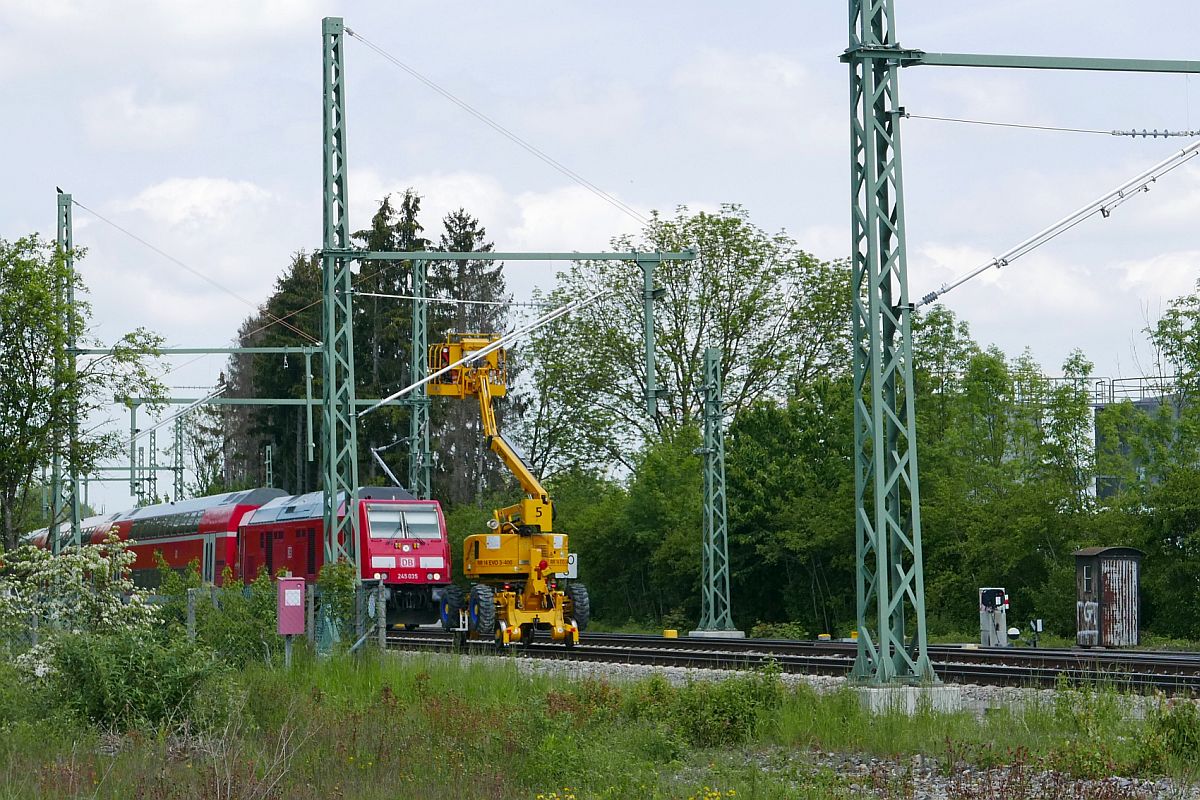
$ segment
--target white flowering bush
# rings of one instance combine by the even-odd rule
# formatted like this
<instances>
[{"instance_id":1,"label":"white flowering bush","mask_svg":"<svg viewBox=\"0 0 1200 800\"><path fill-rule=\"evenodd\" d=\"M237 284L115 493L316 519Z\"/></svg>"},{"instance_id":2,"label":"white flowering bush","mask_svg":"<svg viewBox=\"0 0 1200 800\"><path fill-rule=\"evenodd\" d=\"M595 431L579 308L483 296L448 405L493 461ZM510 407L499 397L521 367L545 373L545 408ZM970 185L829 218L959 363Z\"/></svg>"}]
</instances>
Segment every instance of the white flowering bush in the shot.
<instances>
[{"instance_id":1,"label":"white flowering bush","mask_svg":"<svg viewBox=\"0 0 1200 800\"><path fill-rule=\"evenodd\" d=\"M135 559L126 542L111 537L103 543L67 549L58 555L27 545L0 555L0 642L10 657L25 656L20 662L40 673L46 664L55 638L63 634L84 633L104 634L125 631L147 630L158 621L158 613L145 594L132 584L130 567ZM35 625L39 647L31 650Z\"/></svg>"}]
</instances>

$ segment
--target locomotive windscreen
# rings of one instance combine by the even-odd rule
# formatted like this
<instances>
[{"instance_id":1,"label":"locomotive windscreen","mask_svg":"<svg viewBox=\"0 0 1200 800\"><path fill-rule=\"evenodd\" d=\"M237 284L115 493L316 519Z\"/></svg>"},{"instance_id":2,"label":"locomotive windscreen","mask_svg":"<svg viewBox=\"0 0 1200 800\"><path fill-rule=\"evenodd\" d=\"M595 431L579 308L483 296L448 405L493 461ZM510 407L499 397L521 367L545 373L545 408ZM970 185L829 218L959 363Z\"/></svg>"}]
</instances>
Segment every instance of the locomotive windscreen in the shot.
<instances>
[{"instance_id":1,"label":"locomotive windscreen","mask_svg":"<svg viewBox=\"0 0 1200 800\"><path fill-rule=\"evenodd\" d=\"M441 532L437 512L432 506L418 506L367 504L367 512L371 539L394 539L398 538L419 539L441 539Z\"/></svg>"}]
</instances>

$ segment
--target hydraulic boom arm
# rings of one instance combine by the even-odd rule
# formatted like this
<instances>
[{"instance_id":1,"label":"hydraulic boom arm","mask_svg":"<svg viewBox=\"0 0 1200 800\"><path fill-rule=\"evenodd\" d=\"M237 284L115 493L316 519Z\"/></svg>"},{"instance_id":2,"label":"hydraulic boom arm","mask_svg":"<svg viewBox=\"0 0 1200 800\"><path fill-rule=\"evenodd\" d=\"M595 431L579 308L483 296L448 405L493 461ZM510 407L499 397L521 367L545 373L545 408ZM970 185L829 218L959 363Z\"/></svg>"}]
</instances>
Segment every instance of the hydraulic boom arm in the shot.
<instances>
[{"instance_id":1,"label":"hydraulic boom arm","mask_svg":"<svg viewBox=\"0 0 1200 800\"><path fill-rule=\"evenodd\" d=\"M499 432L492 403L492 388L488 371L479 371L478 376L478 392L481 414L483 435L492 451L496 453L506 467L516 478L528 497L517 504L496 510L495 515L498 522L515 524L521 527L535 527L543 532L552 530L553 506L547 492L525 462Z\"/></svg>"},{"instance_id":2,"label":"hydraulic boom arm","mask_svg":"<svg viewBox=\"0 0 1200 800\"><path fill-rule=\"evenodd\" d=\"M441 376L427 384L428 394L463 398L478 397L483 434L491 450L497 454L505 466L516 478L527 497L516 504L495 510L494 515L497 525L511 533L548 533L552 531L553 506L546 490L523 459L499 432L493 402L495 398L505 396L507 392L505 349L492 346L500 339L492 334L451 334L446 342L429 347L429 366L431 372Z\"/></svg>"}]
</instances>

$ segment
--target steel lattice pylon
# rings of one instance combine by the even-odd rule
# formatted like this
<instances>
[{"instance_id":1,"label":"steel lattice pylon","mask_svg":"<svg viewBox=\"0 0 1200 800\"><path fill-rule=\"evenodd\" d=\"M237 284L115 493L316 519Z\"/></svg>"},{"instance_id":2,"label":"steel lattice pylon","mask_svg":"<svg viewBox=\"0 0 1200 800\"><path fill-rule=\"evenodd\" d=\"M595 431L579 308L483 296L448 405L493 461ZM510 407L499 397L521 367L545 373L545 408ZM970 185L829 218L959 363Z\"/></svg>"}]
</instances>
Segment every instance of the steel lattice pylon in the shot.
<instances>
[{"instance_id":1,"label":"steel lattice pylon","mask_svg":"<svg viewBox=\"0 0 1200 800\"><path fill-rule=\"evenodd\" d=\"M849 0L849 46L842 58L850 67L851 106L852 260L855 411L856 561L858 653L852 678L873 683L928 681L935 679L927 654L910 323L911 305L908 298L900 140L901 107L898 94L898 70L921 65L971 67L1186 73L1200 73L1200 61L944 53L930 53L898 45L893 0Z\"/></svg>"},{"instance_id":2,"label":"steel lattice pylon","mask_svg":"<svg viewBox=\"0 0 1200 800\"><path fill-rule=\"evenodd\" d=\"M323 284L323 416L324 420L322 460L326 564L345 559L355 564L358 576L357 518L352 511L358 479L351 300L351 260L348 219L345 97L343 50L344 28L342 18L325 18L322 23L323 43L323 138L324 149L323 192L324 227L322 260ZM344 500L348 512L340 517L338 513L339 499Z\"/></svg>"},{"instance_id":3,"label":"steel lattice pylon","mask_svg":"<svg viewBox=\"0 0 1200 800\"><path fill-rule=\"evenodd\" d=\"M416 498L431 499L431 466L430 402L425 385L421 385L413 390L408 401L410 409L409 468L409 489ZM411 262L412 276L412 337L410 365L410 382L415 383L424 379L427 373L427 305L427 261L415 260Z\"/></svg>"},{"instance_id":4,"label":"steel lattice pylon","mask_svg":"<svg viewBox=\"0 0 1200 800\"><path fill-rule=\"evenodd\" d=\"M861 54L859 47L887 48L895 46L893 0L850 0L850 46L843 59L849 63L851 92L852 255L856 509L856 570L858 650L852 678L870 683L915 682L935 680L927 652L911 346L899 132L901 112L898 95L899 60Z\"/></svg>"},{"instance_id":5,"label":"steel lattice pylon","mask_svg":"<svg viewBox=\"0 0 1200 800\"><path fill-rule=\"evenodd\" d=\"M733 631L735 627L731 618L730 581L727 536L727 510L723 432L723 409L721 373L722 349L709 347L704 351L704 440L702 450L704 469L704 519L702 553L702 606L698 631Z\"/></svg>"},{"instance_id":6,"label":"steel lattice pylon","mask_svg":"<svg viewBox=\"0 0 1200 800\"><path fill-rule=\"evenodd\" d=\"M80 521L81 513L79 493L80 483L77 464L78 436L78 406L72 395L65 426L55 426L51 473L51 513L49 529L53 534L48 537L52 551L57 552L61 543L57 532L63 521L68 522L73 546L79 546L81 541ZM73 249L73 197L60 191L57 196L57 233L56 242L59 257L64 259L65 271L58 286L58 300L63 311L66 334L65 346L56 359L56 380L59 390L75 380L77 355L76 351L77 337L74 294L75 284Z\"/></svg>"}]
</instances>

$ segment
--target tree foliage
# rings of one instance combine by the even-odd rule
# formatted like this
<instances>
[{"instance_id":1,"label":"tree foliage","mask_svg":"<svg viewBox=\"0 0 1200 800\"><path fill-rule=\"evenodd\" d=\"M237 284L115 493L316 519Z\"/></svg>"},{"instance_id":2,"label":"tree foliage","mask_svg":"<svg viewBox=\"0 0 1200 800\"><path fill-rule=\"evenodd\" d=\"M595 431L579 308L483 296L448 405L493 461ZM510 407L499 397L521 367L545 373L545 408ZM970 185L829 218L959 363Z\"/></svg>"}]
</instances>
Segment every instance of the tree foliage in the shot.
<instances>
[{"instance_id":1,"label":"tree foliage","mask_svg":"<svg viewBox=\"0 0 1200 800\"><path fill-rule=\"evenodd\" d=\"M656 281L664 296L656 303L655 330L658 348L657 381L665 392L656 419L646 419L642 272L633 264L609 261L577 262L558 276L558 287L545 298L552 307L608 289L606 295L534 336L529 349L535 395L526 421L533 461L550 473L571 466L591 467L616 463L630 469L640 444L669 429L696 424L702 407L703 351L708 345L722 348L725 408L733 415L761 399L782 400L794 385L847 368L846 312L850 287L845 264L821 262L805 252L785 233L769 234L753 224L744 208L726 204L717 213L692 212L682 206L671 219L655 215L639 236L614 239L615 251L695 251L695 260L664 262L656 268Z\"/></svg>"},{"instance_id":2,"label":"tree foliage","mask_svg":"<svg viewBox=\"0 0 1200 800\"><path fill-rule=\"evenodd\" d=\"M482 435L479 404L473 400L435 399L430 407L434 462L433 489L435 496L452 504L481 503L483 497L511 483L499 462L490 452ZM500 264L486 258L430 262L429 285L431 296L450 301L431 303L429 313L429 345L444 341L449 332L503 334L508 330L508 308L502 304L511 301ZM485 254L493 249L484 226L463 208L446 214L438 250L450 252L478 252ZM511 386L519 377L519 362L511 349L508 361L508 379ZM503 431L507 418L507 400L497 400L496 405L497 424Z\"/></svg>"},{"instance_id":3,"label":"tree foliage","mask_svg":"<svg viewBox=\"0 0 1200 800\"><path fill-rule=\"evenodd\" d=\"M121 434L100 429L97 419L107 411L114 397L139 395L150 399L149 406L164 393L155 376L153 353L162 339L140 328L117 339L108 355L80 357L75 368L64 355L73 331L79 347L102 345L88 331L90 309L84 298L86 288L56 246L34 234L11 242L0 239L0 378L0 543L6 549L16 548L20 534L33 522L22 517L22 511L33 506L34 476L56 450L61 454L64 475L73 467L81 475L91 473L96 465L122 448ZM69 424L71 408L77 409L80 427L72 436ZM66 304L66 281L74 281L75 305ZM77 262L85 255L81 249L72 254Z\"/></svg>"}]
</instances>

